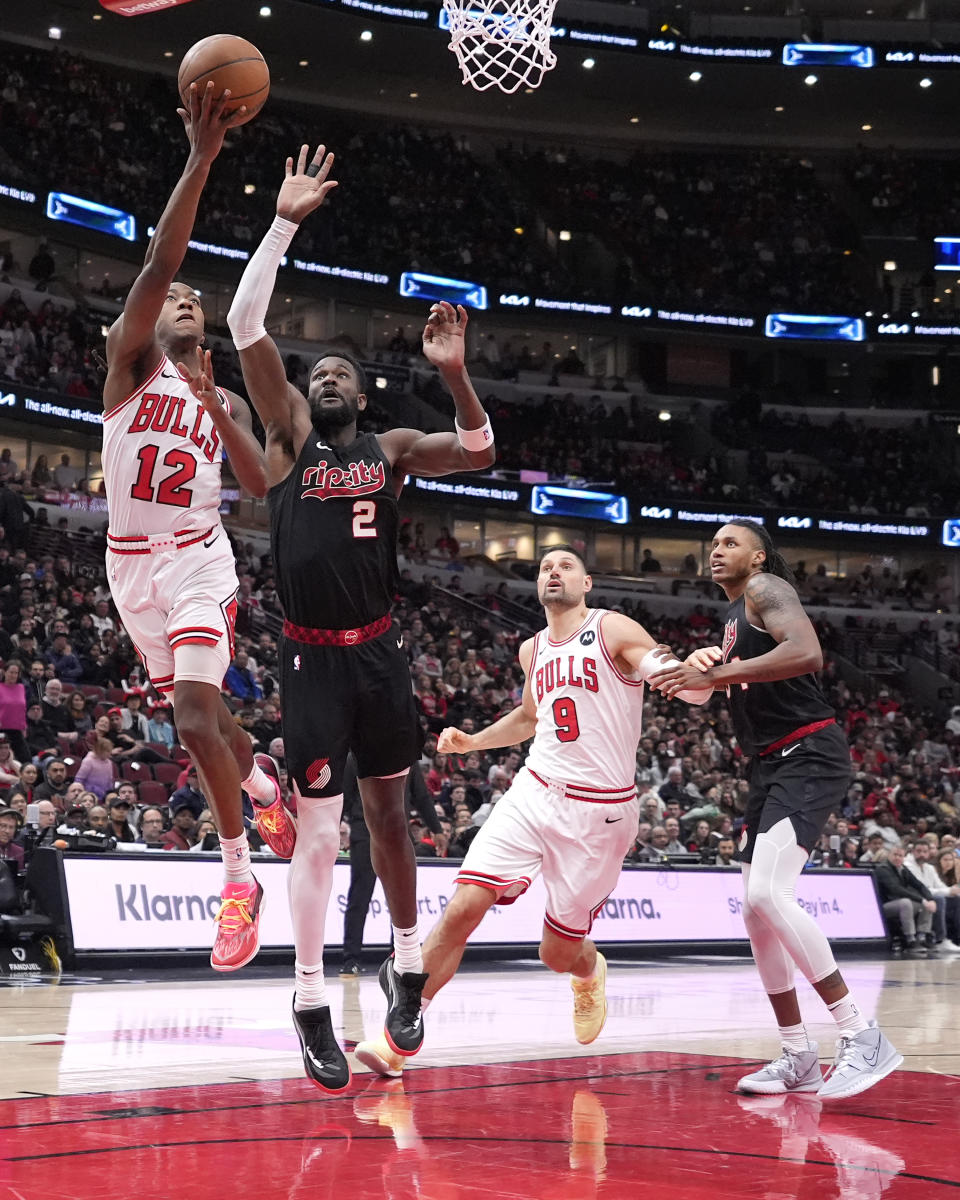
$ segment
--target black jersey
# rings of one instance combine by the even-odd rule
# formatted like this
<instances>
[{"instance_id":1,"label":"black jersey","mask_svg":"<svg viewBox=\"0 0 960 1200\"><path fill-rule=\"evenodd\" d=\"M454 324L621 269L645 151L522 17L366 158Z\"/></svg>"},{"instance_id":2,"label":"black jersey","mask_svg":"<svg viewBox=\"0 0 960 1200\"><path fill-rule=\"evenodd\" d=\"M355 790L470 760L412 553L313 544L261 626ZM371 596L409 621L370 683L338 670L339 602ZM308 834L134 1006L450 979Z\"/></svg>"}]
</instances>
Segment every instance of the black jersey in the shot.
<instances>
[{"instance_id":1,"label":"black jersey","mask_svg":"<svg viewBox=\"0 0 960 1200\"><path fill-rule=\"evenodd\" d=\"M826 700L814 674L804 675L779 681L729 685L727 693L735 734L745 753L754 754L773 745L802 727L836 717L835 713ZM723 663L759 657L775 648L777 643L769 633L750 624L746 619L745 596L740 596L730 607L723 633Z\"/></svg>"},{"instance_id":2,"label":"black jersey","mask_svg":"<svg viewBox=\"0 0 960 1200\"><path fill-rule=\"evenodd\" d=\"M393 603L399 577L396 553L399 508L390 465L375 434L363 434L347 445L330 447L315 429L304 445L295 466L285 480L269 490L271 537L278 595L286 618L296 625L326 629L351 629L365 626L387 615Z\"/></svg>"}]
</instances>

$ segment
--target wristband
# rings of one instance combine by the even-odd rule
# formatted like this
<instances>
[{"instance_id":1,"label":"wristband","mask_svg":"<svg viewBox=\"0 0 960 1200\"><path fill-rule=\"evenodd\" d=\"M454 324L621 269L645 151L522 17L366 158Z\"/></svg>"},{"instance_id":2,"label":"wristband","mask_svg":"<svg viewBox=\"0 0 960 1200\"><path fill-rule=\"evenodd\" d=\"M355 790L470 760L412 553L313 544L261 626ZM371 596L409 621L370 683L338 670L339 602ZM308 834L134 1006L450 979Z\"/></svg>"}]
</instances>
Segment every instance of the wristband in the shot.
<instances>
[{"instance_id":1,"label":"wristband","mask_svg":"<svg viewBox=\"0 0 960 1200\"><path fill-rule=\"evenodd\" d=\"M455 427L459 443L466 450L472 452L481 452L491 446L494 440L492 427L488 416L483 425L477 429L465 430L455 420Z\"/></svg>"}]
</instances>

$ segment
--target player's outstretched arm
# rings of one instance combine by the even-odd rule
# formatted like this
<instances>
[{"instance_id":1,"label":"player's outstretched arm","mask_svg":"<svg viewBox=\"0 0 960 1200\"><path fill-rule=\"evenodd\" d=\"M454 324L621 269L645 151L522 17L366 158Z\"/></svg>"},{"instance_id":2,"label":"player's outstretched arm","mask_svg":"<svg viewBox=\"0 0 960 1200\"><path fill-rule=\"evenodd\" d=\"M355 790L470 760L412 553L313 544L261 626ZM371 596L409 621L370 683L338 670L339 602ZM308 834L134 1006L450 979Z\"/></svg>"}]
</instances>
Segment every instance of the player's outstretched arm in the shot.
<instances>
[{"instance_id":1,"label":"player's outstretched arm","mask_svg":"<svg viewBox=\"0 0 960 1200\"><path fill-rule=\"evenodd\" d=\"M521 645L518 656L522 668L526 677L520 705L485 729L475 734L468 734L455 727L444 728L438 740L438 752L464 754L474 750L485 750L517 745L531 738L536 730L536 707L529 684L529 671L533 651L534 639L530 638Z\"/></svg>"},{"instance_id":2,"label":"player's outstretched arm","mask_svg":"<svg viewBox=\"0 0 960 1200\"><path fill-rule=\"evenodd\" d=\"M328 177L335 157L319 146L308 167L309 146L303 145L295 166L292 156L286 160L285 177L277 196L275 220L244 270L227 317L228 324L237 349L247 390L267 433L268 449L272 440L290 444L293 437L294 413L299 412L309 423L309 414L305 398L287 382L284 364L274 341L267 333L264 323L280 263L302 219L321 204L337 183Z\"/></svg>"},{"instance_id":3,"label":"player's outstretched arm","mask_svg":"<svg viewBox=\"0 0 960 1200\"><path fill-rule=\"evenodd\" d=\"M670 666L682 666L669 647L656 644L652 636L638 623L620 613L607 613L601 620L600 632L604 647L615 663L620 660L654 687L652 679L656 673ZM693 705L702 705L711 699L714 686L705 684L703 676L698 674L698 681L672 693L677 698Z\"/></svg>"},{"instance_id":4,"label":"player's outstretched arm","mask_svg":"<svg viewBox=\"0 0 960 1200\"><path fill-rule=\"evenodd\" d=\"M226 132L241 121L246 110L242 107L230 115L223 111L230 94L227 89L217 100L213 97L214 86L212 81L202 94L192 84L187 108L177 110L184 122L190 148L183 172L168 201L147 249L143 268L129 291L123 312L111 328L107 340L108 375L104 390L104 401L107 408L121 400L156 367L160 355L154 329L169 289L184 259L196 217L198 203L212 163L221 150Z\"/></svg>"},{"instance_id":5,"label":"player's outstretched arm","mask_svg":"<svg viewBox=\"0 0 960 1200\"><path fill-rule=\"evenodd\" d=\"M492 466L496 459L492 427L465 368L465 333L469 318L463 306L454 307L445 301L433 305L424 329L422 343L425 356L435 366L454 399L456 432L427 434L411 429L396 429L381 436L381 443L393 463L394 478L401 483L406 474L427 477L484 469Z\"/></svg>"},{"instance_id":6,"label":"player's outstretched arm","mask_svg":"<svg viewBox=\"0 0 960 1200\"><path fill-rule=\"evenodd\" d=\"M209 414L218 433L234 474L244 489L258 498L264 498L268 489L265 455L262 448L253 435L251 418L245 402L239 397L232 393L229 415L221 403L214 380L211 352L197 347L196 354L197 377L192 378L185 364L177 364L183 375L189 378L190 389Z\"/></svg>"},{"instance_id":7,"label":"player's outstretched arm","mask_svg":"<svg viewBox=\"0 0 960 1200\"><path fill-rule=\"evenodd\" d=\"M651 686L656 686L668 696L675 695L679 688L692 686L697 677L717 688L742 683L773 682L817 671L823 666L823 655L815 630L801 604L795 589L785 580L767 573L758 573L750 578L745 593L750 606L761 620L764 628L778 644L765 654L750 659L718 664L704 672L685 664L662 671L651 677Z\"/></svg>"}]
</instances>

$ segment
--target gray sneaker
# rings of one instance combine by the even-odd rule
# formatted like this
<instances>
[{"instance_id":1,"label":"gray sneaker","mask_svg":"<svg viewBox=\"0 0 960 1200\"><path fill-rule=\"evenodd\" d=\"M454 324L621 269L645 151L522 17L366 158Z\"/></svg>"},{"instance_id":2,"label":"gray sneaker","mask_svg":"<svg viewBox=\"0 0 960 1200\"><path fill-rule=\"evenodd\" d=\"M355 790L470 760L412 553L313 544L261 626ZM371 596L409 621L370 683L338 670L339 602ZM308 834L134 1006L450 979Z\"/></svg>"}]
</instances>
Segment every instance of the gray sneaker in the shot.
<instances>
[{"instance_id":1,"label":"gray sneaker","mask_svg":"<svg viewBox=\"0 0 960 1200\"><path fill-rule=\"evenodd\" d=\"M806 1051L798 1052L784 1048L780 1056L758 1070L741 1078L736 1085L739 1091L752 1094L769 1095L798 1092L820 1092L823 1079L818 1059L818 1044L812 1041Z\"/></svg>"},{"instance_id":2,"label":"gray sneaker","mask_svg":"<svg viewBox=\"0 0 960 1200\"><path fill-rule=\"evenodd\" d=\"M903 1062L903 1056L896 1050L879 1029L874 1021L867 1029L851 1037L839 1038L835 1061L818 1093L820 1100L830 1100L847 1098L863 1092L887 1076Z\"/></svg>"}]
</instances>

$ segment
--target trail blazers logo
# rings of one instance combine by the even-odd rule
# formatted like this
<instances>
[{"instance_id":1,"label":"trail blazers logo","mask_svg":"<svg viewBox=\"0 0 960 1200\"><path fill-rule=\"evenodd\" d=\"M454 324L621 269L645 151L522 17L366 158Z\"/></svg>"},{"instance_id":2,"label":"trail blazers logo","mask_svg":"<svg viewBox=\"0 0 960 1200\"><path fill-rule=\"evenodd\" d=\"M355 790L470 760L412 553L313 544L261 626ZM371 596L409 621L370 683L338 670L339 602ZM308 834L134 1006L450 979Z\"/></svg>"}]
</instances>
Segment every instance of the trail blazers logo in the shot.
<instances>
[{"instance_id":1,"label":"trail blazers logo","mask_svg":"<svg viewBox=\"0 0 960 1200\"><path fill-rule=\"evenodd\" d=\"M374 493L385 487L385 471L383 463L353 462L344 467L331 466L323 458L316 467L306 468L303 473L301 498L315 498L321 501L334 497L351 497Z\"/></svg>"},{"instance_id":2,"label":"trail blazers logo","mask_svg":"<svg viewBox=\"0 0 960 1200\"><path fill-rule=\"evenodd\" d=\"M308 766L305 772L308 788L312 790L321 790L329 783L331 776L331 769L327 757L316 760Z\"/></svg>"},{"instance_id":3,"label":"trail blazers logo","mask_svg":"<svg viewBox=\"0 0 960 1200\"><path fill-rule=\"evenodd\" d=\"M723 632L722 647L722 658L724 662L728 662L728 657L736 642L737 636L737 623L736 619L731 619L726 622Z\"/></svg>"}]
</instances>

